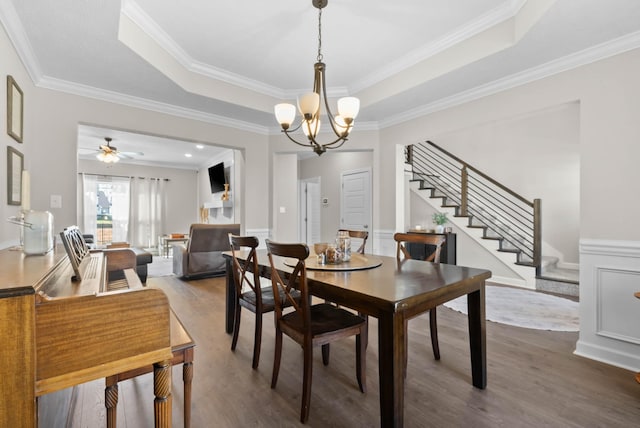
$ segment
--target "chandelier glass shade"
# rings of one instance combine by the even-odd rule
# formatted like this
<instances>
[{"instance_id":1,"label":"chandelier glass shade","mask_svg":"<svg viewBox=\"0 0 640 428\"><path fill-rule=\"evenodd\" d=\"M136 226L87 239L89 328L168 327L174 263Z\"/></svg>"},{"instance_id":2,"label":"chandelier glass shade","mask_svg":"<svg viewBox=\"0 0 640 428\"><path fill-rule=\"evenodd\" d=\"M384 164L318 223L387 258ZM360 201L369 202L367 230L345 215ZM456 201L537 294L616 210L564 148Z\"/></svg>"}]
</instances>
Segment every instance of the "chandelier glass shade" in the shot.
<instances>
[{"instance_id":1,"label":"chandelier glass shade","mask_svg":"<svg viewBox=\"0 0 640 428\"><path fill-rule=\"evenodd\" d=\"M321 22L322 10L327 4L327 0L312 0L312 5L319 9L318 26L318 52L317 61L314 66L314 78L313 91L298 97L298 109L301 115L300 123L294 126L296 115L296 106L289 103L277 104L274 109L276 118L286 136L294 143L306 147L310 147L319 155L330 149L339 148L346 142L354 124L354 120L358 113L360 105L359 99L354 97L344 97L339 99L337 104L338 114L334 116L331 111L326 93L325 74L326 65L322 62L321 43ZM323 108L326 119L335 137L332 141L323 144L317 141L321 127L321 118ZM307 143L300 143L291 135L300 129L307 138Z\"/></svg>"}]
</instances>

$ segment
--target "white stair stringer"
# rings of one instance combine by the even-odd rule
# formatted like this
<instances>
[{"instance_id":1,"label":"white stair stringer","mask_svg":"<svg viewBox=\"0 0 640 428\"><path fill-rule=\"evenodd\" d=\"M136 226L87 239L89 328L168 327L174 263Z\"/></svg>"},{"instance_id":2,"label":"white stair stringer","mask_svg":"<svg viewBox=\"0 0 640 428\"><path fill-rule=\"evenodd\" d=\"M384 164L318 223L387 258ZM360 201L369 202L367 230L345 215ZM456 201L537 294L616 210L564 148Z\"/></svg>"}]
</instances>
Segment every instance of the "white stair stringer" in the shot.
<instances>
[{"instance_id":1,"label":"white stair stringer","mask_svg":"<svg viewBox=\"0 0 640 428\"><path fill-rule=\"evenodd\" d=\"M504 252L498 251L499 247L499 241L490 239L483 239L483 229L468 227L468 217L455 217L455 208L441 206L442 198L430 198L431 189L420 189L419 182L410 182L410 190L417 195L437 211L447 213L450 222L484 248L498 261L515 274L519 278L513 278L493 276L490 280L492 282L535 290L536 288L536 272L535 267L524 266L516 264L517 260L517 254L508 252Z\"/></svg>"}]
</instances>

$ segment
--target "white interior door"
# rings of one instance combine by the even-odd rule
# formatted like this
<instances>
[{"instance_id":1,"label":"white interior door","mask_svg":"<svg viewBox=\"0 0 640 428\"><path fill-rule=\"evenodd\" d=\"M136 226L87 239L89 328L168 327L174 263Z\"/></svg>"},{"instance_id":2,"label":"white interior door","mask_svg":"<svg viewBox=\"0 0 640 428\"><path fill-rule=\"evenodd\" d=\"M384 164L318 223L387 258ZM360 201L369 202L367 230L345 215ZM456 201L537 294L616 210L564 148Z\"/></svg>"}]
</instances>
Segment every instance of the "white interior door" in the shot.
<instances>
[{"instance_id":1,"label":"white interior door","mask_svg":"<svg viewBox=\"0 0 640 428\"><path fill-rule=\"evenodd\" d=\"M300 241L310 245L321 241L321 226L320 181L320 177L300 181L300 191L300 195L299 199L300 203Z\"/></svg>"},{"instance_id":2,"label":"white interior door","mask_svg":"<svg viewBox=\"0 0 640 428\"><path fill-rule=\"evenodd\" d=\"M371 169L363 169L343 172L341 175L341 228L357 230L365 230L369 231L372 221L371 174Z\"/></svg>"}]
</instances>

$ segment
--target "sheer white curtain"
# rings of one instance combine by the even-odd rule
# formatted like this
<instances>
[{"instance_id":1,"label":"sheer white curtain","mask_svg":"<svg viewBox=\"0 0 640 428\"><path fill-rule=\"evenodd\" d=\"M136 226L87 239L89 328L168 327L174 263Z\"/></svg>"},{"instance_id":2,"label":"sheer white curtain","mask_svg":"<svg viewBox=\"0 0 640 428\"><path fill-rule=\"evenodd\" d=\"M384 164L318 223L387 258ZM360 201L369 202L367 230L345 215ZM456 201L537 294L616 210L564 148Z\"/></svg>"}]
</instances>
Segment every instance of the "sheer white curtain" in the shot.
<instances>
[{"instance_id":1,"label":"sheer white curtain","mask_svg":"<svg viewBox=\"0 0 640 428\"><path fill-rule=\"evenodd\" d=\"M112 242L124 242L128 241L129 216L130 208L130 179L127 177L110 177L111 185L111 206L110 211L112 218Z\"/></svg>"},{"instance_id":2,"label":"sheer white curtain","mask_svg":"<svg viewBox=\"0 0 640 428\"><path fill-rule=\"evenodd\" d=\"M97 238L97 176L93 175L81 174L82 193L82 204L77 205L82 208L78 217L80 226L84 234L92 234Z\"/></svg>"},{"instance_id":3,"label":"sheer white curtain","mask_svg":"<svg viewBox=\"0 0 640 428\"><path fill-rule=\"evenodd\" d=\"M149 248L157 246L158 242L158 236L163 233L165 217L165 193L166 181L162 179L144 178L134 178L131 179L131 193L130 216L129 241L133 246L140 246Z\"/></svg>"}]
</instances>

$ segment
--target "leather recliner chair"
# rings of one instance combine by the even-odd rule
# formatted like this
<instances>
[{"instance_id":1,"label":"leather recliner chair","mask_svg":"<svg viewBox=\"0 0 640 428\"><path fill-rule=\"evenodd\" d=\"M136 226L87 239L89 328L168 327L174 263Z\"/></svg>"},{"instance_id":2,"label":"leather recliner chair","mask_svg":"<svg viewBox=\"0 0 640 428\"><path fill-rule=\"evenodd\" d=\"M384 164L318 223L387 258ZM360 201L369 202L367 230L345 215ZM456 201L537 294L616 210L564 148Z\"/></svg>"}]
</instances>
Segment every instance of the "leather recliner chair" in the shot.
<instances>
[{"instance_id":1,"label":"leather recliner chair","mask_svg":"<svg viewBox=\"0 0 640 428\"><path fill-rule=\"evenodd\" d=\"M230 250L228 235L230 233L240 235L240 224L192 224L190 228L189 239L187 245L179 244L173 246L173 271L176 276L190 279L191 278L210 276L217 276L225 274L225 260L222 256L222 252Z\"/></svg>"}]
</instances>

